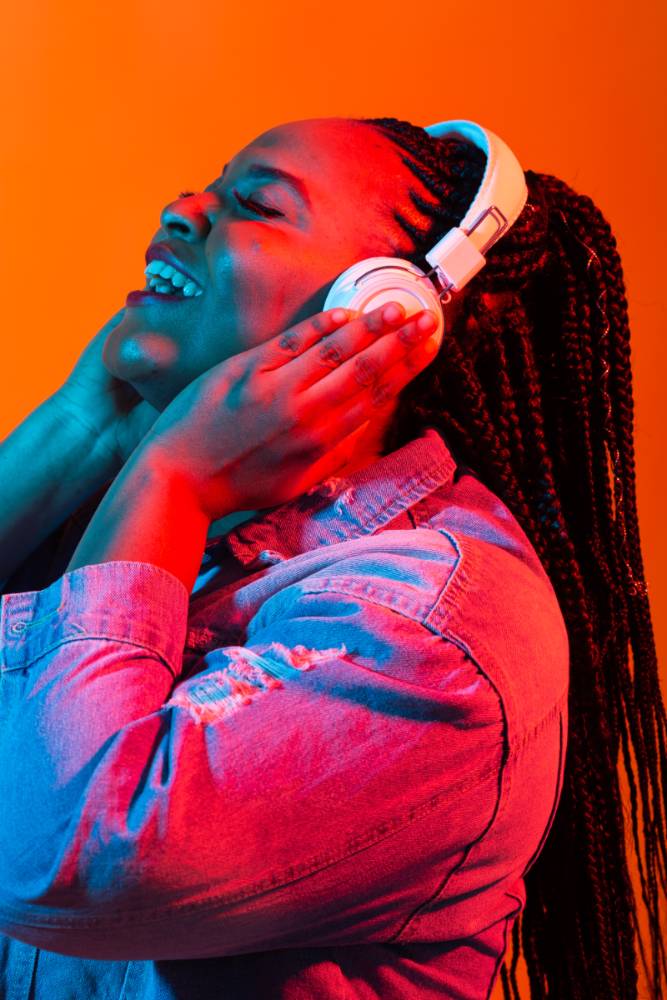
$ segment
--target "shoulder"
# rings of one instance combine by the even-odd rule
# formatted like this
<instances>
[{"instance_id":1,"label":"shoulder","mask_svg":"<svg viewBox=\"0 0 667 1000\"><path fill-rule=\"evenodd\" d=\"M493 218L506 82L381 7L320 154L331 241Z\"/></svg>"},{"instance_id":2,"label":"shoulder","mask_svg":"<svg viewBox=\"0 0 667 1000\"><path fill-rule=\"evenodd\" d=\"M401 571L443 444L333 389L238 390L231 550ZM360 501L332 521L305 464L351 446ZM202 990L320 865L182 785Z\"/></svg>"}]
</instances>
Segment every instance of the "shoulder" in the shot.
<instances>
[{"instance_id":1,"label":"shoulder","mask_svg":"<svg viewBox=\"0 0 667 1000\"><path fill-rule=\"evenodd\" d=\"M569 681L569 637L563 612L553 584L532 543L507 505L473 474L463 474L445 498L433 499L422 523L448 538L457 553L456 567L428 617L428 624L463 647L482 664L488 675L506 696L509 715L515 719L518 729L535 725L558 703L562 704Z\"/></svg>"},{"instance_id":2,"label":"shoulder","mask_svg":"<svg viewBox=\"0 0 667 1000\"><path fill-rule=\"evenodd\" d=\"M553 587L528 538L505 506L479 483L481 490L496 501L481 509L474 502L441 506L439 513L411 529L387 530L327 547L317 563L294 582L276 593L263 605L254 625L299 614L333 615L348 632L362 619L380 642L403 648L410 642L430 654L437 636L441 646L457 647L507 703L507 711L518 727L535 725L561 698L569 680L569 644L565 621Z\"/></svg>"},{"instance_id":3,"label":"shoulder","mask_svg":"<svg viewBox=\"0 0 667 1000\"><path fill-rule=\"evenodd\" d=\"M326 565L307 575L300 583L302 590L325 591L354 594L420 621L424 622L443 589L456 571L459 559L455 543L446 533L436 530L416 528L411 530L385 530L375 535L351 540L328 547L329 558Z\"/></svg>"}]
</instances>

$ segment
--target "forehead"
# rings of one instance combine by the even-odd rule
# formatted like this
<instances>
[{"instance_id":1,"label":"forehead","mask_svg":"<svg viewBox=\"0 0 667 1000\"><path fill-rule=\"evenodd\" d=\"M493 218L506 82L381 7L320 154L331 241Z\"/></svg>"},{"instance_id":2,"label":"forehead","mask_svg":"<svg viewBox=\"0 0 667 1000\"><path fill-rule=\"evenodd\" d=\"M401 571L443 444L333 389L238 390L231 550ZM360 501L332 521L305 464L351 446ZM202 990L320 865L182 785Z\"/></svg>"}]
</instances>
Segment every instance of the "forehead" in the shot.
<instances>
[{"instance_id":1,"label":"forehead","mask_svg":"<svg viewBox=\"0 0 667 1000\"><path fill-rule=\"evenodd\" d=\"M231 165L240 167L255 161L278 166L302 178L316 200L327 200L344 190L349 197L356 192L365 198L376 196L385 204L392 193L395 200L402 200L399 193L414 177L402 161L399 149L385 136L373 127L342 118L309 119L281 124L256 137L234 156Z\"/></svg>"}]
</instances>

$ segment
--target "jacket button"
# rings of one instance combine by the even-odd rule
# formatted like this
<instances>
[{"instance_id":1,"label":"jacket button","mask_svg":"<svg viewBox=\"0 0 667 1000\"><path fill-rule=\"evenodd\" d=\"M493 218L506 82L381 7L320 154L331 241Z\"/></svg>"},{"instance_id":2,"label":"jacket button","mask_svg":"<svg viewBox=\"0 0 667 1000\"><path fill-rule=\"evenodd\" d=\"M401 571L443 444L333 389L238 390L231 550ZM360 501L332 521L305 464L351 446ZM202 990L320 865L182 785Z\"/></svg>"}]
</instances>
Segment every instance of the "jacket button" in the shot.
<instances>
[{"instance_id":1,"label":"jacket button","mask_svg":"<svg viewBox=\"0 0 667 1000\"><path fill-rule=\"evenodd\" d=\"M282 554L276 551L267 549L260 551L256 557L256 562L262 565L271 565L283 561L284 557Z\"/></svg>"}]
</instances>

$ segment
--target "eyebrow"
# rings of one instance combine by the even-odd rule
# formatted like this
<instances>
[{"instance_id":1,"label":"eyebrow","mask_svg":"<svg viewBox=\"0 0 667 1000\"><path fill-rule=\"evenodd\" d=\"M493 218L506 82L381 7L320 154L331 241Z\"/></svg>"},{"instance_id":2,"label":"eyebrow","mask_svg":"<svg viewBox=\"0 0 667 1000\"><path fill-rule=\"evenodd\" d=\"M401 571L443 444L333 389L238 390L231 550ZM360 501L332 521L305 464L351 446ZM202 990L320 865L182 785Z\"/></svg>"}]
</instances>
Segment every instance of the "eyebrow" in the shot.
<instances>
[{"instance_id":1,"label":"eyebrow","mask_svg":"<svg viewBox=\"0 0 667 1000\"><path fill-rule=\"evenodd\" d=\"M313 206L305 184L302 179L280 168L259 163L252 163L247 168L247 172L250 176L263 177L268 177L286 182L292 187L305 203L310 210ZM226 173L229 163L226 163L223 168L222 177Z\"/></svg>"}]
</instances>

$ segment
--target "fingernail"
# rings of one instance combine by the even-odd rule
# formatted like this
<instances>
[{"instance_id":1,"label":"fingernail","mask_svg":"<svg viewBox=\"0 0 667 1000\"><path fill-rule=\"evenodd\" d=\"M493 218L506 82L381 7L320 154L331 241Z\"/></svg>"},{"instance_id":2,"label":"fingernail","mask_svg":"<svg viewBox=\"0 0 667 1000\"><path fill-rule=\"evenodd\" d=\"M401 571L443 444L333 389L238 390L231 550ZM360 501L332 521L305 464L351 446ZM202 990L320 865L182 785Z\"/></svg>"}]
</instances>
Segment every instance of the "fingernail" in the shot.
<instances>
[{"instance_id":1,"label":"fingernail","mask_svg":"<svg viewBox=\"0 0 667 1000\"><path fill-rule=\"evenodd\" d=\"M382 318L387 322L396 322L400 319L403 319L405 315L405 308L399 303L388 303L385 307L382 313Z\"/></svg>"},{"instance_id":2,"label":"fingernail","mask_svg":"<svg viewBox=\"0 0 667 1000\"><path fill-rule=\"evenodd\" d=\"M332 313L331 317L334 323L341 323L345 322L348 318L348 311L342 308L335 308Z\"/></svg>"},{"instance_id":3,"label":"fingernail","mask_svg":"<svg viewBox=\"0 0 667 1000\"><path fill-rule=\"evenodd\" d=\"M432 312L427 311L417 320L417 325L420 330L424 332L435 328L437 324L436 318Z\"/></svg>"}]
</instances>

